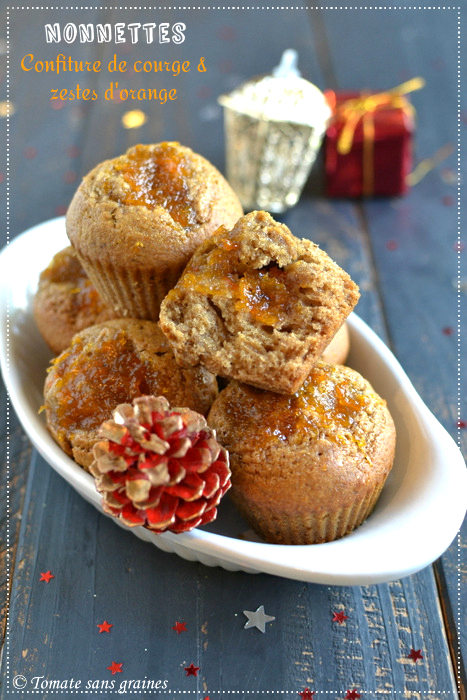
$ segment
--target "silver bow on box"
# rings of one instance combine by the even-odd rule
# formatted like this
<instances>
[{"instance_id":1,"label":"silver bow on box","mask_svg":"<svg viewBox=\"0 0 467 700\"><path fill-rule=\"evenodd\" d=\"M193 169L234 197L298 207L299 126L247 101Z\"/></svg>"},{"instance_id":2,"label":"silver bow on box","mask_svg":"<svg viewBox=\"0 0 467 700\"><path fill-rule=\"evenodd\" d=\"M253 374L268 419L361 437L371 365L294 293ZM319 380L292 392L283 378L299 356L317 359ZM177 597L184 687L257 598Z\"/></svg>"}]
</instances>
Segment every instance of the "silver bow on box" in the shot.
<instances>
[{"instance_id":1,"label":"silver bow on box","mask_svg":"<svg viewBox=\"0 0 467 700\"><path fill-rule=\"evenodd\" d=\"M247 82L228 95L219 96L218 101L224 108L227 177L246 210L262 209L275 213L280 213L296 204L318 153L331 112L322 92L314 85L301 77L297 67L297 53L291 49L283 53L280 65L269 75Z\"/></svg>"}]
</instances>

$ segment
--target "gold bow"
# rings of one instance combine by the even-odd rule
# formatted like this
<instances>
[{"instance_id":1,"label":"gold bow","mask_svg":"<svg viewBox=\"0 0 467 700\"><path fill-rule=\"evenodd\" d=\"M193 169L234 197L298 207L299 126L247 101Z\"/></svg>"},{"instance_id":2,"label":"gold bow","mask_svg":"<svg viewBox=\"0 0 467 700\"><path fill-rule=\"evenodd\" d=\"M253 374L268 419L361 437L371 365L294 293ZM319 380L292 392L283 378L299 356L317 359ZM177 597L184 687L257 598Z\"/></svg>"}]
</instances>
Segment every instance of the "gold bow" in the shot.
<instances>
[{"instance_id":1,"label":"gold bow","mask_svg":"<svg viewBox=\"0 0 467 700\"><path fill-rule=\"evenodd\" d=\"M415 109L404 96L410 92L423 88L426 81L420 77L416 77L388 91L374 94L364 93L358 97L347 100L335 108L335 117L345 123L337 141L337 151L341 154L348 154L351 150L357 125L362 120L363 136L363 173L362 194L371 195L373 191L374 179L373 154L375 135L374 114L377 110L393 108L400 109L406 114L412 117L415 113Z\"/></svg>"}]
</instances>

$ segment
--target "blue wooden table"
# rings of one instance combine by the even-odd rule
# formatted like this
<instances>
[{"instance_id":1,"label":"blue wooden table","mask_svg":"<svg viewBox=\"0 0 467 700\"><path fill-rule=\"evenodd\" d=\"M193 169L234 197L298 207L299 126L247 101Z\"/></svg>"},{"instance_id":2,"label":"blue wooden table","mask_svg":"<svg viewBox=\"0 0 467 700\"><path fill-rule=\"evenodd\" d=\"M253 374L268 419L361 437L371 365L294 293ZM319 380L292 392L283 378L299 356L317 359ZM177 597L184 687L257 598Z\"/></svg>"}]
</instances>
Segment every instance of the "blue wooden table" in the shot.
<instances>
[{"instance_id":1,"label":"blue wooden table","mask_svg":"<svg viewBox=\"0 0 467 700\"><path fill-rule=\"evenodd\" d=\"M331 201L322 192L322 161L317 163L298 205L280 217L296 235L311 237L351 274L363 292L357 313L389 344L425 402L466 454L467 432L466 377L459 370L465 335L465 296L467 289L464 186L467 107L461 84L466 17L462 7L329 7L314 3L290 8L101 8L4 7L0 11L0 83L2 245L34 224L64 214L80 178L99 161L120 154L131 144L176 140L195 149L224 171L224 133L218 97L254 75L269 72L287 47L299 51L301 74L322 88L386 90L413 76L423 76L427 85L412 97L417 113L416 162L435 158L422 180L403 198ZM107 696L224 698L233 697L336 698L465 698L466 610L466 544L462 531L439 561L415 575L386 584L348 587L316 585L262 574L254 575L208 567L162 552L121 529L90 506L54 472L32 448L2 390L1 431L2 468L1 593L3 645L1 697ZM82 61L137 60L189 60L194 70L178 75L152 75L151 87L177 89L177 99L165 104L101 99L110 82L108 73L60 74L22 70L21 59L43 61L56 55L58 47L45 44L44 24L112 23L185 23L187 40L181 45L119 43L60 44L60 51ZM97 100L50 99L52 90L75 90L78 83L99 95ZM261 607L275 619L266 623L264 634L255 628L245 629L245 612ZM148 77L131 71L119 77L120 87L135 89L146 86ZM121 118L132 109L143 112L138 128L125 128ZM424 532L406 532L415 549ZM194 69L203 55L206 72Z\"/></svg>"}]
</instances>

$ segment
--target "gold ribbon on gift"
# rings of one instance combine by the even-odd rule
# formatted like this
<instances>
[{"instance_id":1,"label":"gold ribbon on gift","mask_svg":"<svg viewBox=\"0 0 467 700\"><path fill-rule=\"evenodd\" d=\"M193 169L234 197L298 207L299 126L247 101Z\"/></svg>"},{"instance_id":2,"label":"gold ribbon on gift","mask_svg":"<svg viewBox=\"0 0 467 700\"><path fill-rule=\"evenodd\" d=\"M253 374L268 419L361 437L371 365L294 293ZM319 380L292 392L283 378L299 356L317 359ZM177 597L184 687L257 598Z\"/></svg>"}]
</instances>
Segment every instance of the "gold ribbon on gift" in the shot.
<instances>
[{"instance_id":1,"label":"gold ribbon on gift","mask_svg":"<svg viewBox=\"0 0 467 700\"><path fill-rule=\"evenodd\" d=\"M374 187L374 145L375 137L374 114L378 110L391 108L400 109L407 115L414 116L416 110L404 96L409 93L424 87L426 81L420 77L416 77L397 86L387 91L373 94L363 93L358 97L349 99L339 105L335 109L335 117L345 123L337 141L337 151L341 154L348 154L351 150L357 126L362 121L363 137L363 171L362 194L366 196L372 195Z\"/></svg>"}]
</instances>

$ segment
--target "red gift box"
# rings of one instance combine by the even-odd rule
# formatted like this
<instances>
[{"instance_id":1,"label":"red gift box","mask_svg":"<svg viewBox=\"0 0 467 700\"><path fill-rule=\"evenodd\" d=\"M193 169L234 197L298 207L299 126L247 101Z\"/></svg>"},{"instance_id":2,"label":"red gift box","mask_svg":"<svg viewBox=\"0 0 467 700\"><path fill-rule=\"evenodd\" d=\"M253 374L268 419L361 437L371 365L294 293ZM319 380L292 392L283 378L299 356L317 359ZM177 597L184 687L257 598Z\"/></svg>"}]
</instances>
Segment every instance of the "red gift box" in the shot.
<instances>
[{"instance_id":1,"label":"red gift box","mask_svg":"<svg viewBox=\"0 0 467 700\"><path fill-rule=\"evenodd\" d=\"M417 78L393 90L381 93L331 92L325 93L334 115L325 135L325 170L326 194L331 197L394 196L403 194L408 190L407 177L412 168L412 141L415 111L404 93L423 87L423 80Z\"/></svg>"}]
</instances>

